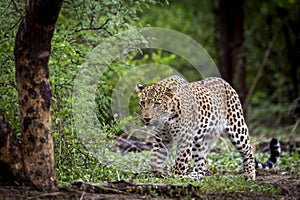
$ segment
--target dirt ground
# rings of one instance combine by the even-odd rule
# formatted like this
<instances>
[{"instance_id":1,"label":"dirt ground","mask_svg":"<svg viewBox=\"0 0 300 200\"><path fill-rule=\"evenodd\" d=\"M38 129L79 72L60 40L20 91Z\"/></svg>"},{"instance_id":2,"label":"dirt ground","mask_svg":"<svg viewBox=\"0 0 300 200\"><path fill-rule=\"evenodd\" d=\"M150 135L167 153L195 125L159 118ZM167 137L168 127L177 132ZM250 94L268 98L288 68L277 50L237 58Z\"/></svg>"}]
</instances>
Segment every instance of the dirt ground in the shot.
<instances>
[{"instance_id":1,"label":"dirt ground","mask_svg":"<svg viewBox=\"0 0 300 200\"><path fill-rule=\"evenodd\" d=\"M151 195L148 193L144 193L148 195L138 194L129 194L123 191L112 188L108 190L107 189L103 190L102 186L97 188L95 185L81 185L75 185L68 187L60 188L59 191L51 193L45 193L36 191L30 188L19 187L5 186L1 186L0 191L0 200L5 199L5 200L32 199L83 199L87 200L102 199L170 199L179 199L178 194L169 195L167 192L162 191L155 193L158 195ZM212 194L200 195L194 192L189 193L189 197L196 199L247 199L251 200L258 199L262 199L266 200L273 199L300 199L300 177L287 176L281 175L264 174L263 176L258 176L257 180L262 183L271 184L272 186L281 188L282 194L278 196L269 196L248 192L224 193ZM180 198L184 197L184 195L180 193ZM133 184L129 186L133 188ZM188 188L192 191L194 189ZM116 186L120 188L120 185Z\"/></svg>"}]
</instances>

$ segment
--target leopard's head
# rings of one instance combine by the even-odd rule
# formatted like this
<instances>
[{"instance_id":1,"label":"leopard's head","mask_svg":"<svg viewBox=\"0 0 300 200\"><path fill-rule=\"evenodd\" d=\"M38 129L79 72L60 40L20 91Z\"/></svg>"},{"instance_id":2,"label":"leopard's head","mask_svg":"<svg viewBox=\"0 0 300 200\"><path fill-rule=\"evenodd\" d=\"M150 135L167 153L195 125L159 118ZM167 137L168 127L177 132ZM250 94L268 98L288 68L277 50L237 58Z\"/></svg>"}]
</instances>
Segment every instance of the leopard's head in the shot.
<instances>
[{"instance_id":1,"label":"leopard's head","mask_svg":"<svg viewBox=\"0 0 300 200\"><path fill-rule=\"evenodd\" d=\"M138 84L137 87L138 94L139 98L139 103L141 111L141 120L147 125L156 123L163 119L166 119L171 116L174 110L171 108L173 108L172 104L174 95L174 91L167 87L161 84L157 83L154 84L145 88L143 85Z\"/></svg>"}]
</instances>

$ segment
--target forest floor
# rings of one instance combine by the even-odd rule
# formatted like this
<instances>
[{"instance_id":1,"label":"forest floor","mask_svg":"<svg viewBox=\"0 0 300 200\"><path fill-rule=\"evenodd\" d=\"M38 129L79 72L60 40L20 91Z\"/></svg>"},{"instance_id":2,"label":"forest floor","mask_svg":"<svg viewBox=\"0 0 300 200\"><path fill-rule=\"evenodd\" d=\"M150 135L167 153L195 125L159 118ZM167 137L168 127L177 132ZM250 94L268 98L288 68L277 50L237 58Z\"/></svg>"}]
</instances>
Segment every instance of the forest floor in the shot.
<instances>
[{"instance_id":1,"label":"forest floor","mask_svg":"<svg viewBox=\"0 0 300 200\"><path fill-rule=\"evenodd\" d=\"M258 176L257 179L261 184L269 184L276 188L280 188L282 192L280 195L267 195L250 192L233 192L229 193L224 192L203 194L196 187L190 186L182 187L169 184L139 184L131 182L123 181L95 184L79 182L69 186L59 188L59 191L51 193L47 193L39 192L31 188L22 187L2 186L0 189L0 199L6 200L25 199L84 199L88 200L101 199L181 199L183 198L190 199L252 199L300 199L300 178L291 176L281 175L277 175L267 172L262 176Z\"/></svg>"},{"instance_id":2,"label":"forest floor","mask_svg":"<svg viewBox=\"0 0 300 200\"><path fill-rule=\"evenodd\" d=\"M273 195L254 192L248 191L238 191L230 192L214 190L215 192L210 192L204 191L197 185L190 184L186 185L176 184L164 184L138 183L133 180L129 181L122 180L113 182L99 183L88 183L80 181L75 182L66 186L60 187L58 191L50 193L40 192L28 187L4 186L0 186L0 200L39 199L78 199L83 200L106 199L176 199L247 199L251 200L256 199L262 199L266 200L273 199L300 199L300 180L299 173L295 173L289 172L288 174L274 171L258 171L256 179L260 186L270 185L280 191L279 195ZM268 143L261 143L257 150L264 151ZM281 147L286 150L285 145ZM300 145L297 143L298 148Z\"/></svg>"}]
</instances>

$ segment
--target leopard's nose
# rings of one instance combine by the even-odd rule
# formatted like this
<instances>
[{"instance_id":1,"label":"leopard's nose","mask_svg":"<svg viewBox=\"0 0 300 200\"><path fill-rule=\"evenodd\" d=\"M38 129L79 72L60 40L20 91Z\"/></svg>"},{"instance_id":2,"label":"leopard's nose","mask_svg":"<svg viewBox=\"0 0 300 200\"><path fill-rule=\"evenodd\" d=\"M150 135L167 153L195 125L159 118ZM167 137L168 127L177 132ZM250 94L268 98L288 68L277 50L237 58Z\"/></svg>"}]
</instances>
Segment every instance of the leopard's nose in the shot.
<instances>
[{"instance_id":1,"label":"leopard's nose","mask_svg":"<svg viewBox=\"0 0 300 200\"><path fill-rule=\"evenodd\" d=\"M146 117L144 117L143 120L145 123L149 123L151 119L152 118Z\"/></svg>"}]
</instances>

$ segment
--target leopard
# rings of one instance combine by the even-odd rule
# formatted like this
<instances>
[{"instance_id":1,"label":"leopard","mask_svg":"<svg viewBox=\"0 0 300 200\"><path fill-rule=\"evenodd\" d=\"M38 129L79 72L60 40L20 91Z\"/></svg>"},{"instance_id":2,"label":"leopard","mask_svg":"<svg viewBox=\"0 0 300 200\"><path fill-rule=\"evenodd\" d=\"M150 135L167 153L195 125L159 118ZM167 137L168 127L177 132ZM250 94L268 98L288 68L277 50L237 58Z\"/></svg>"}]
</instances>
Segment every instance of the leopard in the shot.
<instances>
[{"instance_id":1,"label":"leopard","mask_svg":"<svg viewBox=\"0 0 300 200\"><path fill-rule=\"evenodd\" d=\"M256 169L266 170L273 169L280 157L281 150L278 138L272 138L269 144L270 148L270 157L266 162L262 162L256 159L253 154L253 148L250 143L249 132L244 116L242 106L237 92L228 82L221 78L217 77L210 77L194 82L189 82L179 75L174 75L163 79L148 86L141 84L137 84L136 89L139 97L140 115L141 120L149 130L153 136L152 149L150 161L151 169L155 176L162 177L169 175L164 166L167 158L170 155L171 149L175 147L176 154L172 173L179 176L202 180L205 176L208 170L207 169L206 157L210 150L212 145L216 138L227 136L242 158L243 162L243 176L247 179L255 180L256 176ZM189 170L189 164L191 160L193 164Z\"/></svg>"}]
</instances>

